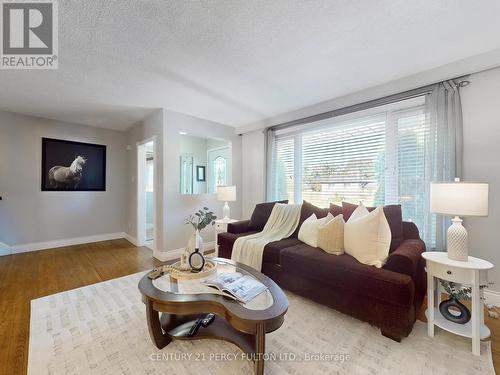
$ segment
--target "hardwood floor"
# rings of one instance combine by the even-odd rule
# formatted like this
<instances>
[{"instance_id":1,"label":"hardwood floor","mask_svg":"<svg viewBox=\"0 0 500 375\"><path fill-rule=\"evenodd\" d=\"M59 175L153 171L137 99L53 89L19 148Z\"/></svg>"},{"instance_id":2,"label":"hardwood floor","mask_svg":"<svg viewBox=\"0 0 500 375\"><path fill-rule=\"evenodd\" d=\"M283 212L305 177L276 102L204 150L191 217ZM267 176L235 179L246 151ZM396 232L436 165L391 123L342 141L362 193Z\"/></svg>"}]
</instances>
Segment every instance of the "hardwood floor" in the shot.
<instances>
[{"instance_id":1,"label":"hardwood floor","mask_svg":"<svg viewBox=\"0 0 500 375\"><path fill-rule=\"evenodd\" d=\"M63 291L87 285L153 268L161 263L152 259L152 251L146 248L139 248L134 246L126 240L115 240L102 242L0 257L0 374L11 375L21 375L26 373L28 354L29 324L30 312L30 300Z\"/></svg>"},{"instance_id":2,"label":"hardwood floor","mask_svg":"<svg viewBox=\"0 0 500 375\"><path fill-rule=\"evenodd\" d=\"M32 299L126 275L150 269L161 263L153 259L151 250L134 246L126 240L114 240L95 243L0 257L0 375L21 375L26 373L28 354L30 303ZM492 351L495 368L500 370L500 320L490 318L485 313L485 319L492 332ZM419 319L425 321L424 307L419 315Z\"/></svg>"}]
</instances>

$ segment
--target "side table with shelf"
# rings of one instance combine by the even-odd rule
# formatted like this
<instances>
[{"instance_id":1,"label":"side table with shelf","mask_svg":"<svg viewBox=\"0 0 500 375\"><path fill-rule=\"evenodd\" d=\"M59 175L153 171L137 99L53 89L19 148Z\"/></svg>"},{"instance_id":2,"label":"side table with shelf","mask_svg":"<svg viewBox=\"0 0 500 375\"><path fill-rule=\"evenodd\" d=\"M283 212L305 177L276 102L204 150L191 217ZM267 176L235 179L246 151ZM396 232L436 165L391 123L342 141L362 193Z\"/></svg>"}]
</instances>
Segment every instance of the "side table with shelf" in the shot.
<instances>
[{"instance_id":1,"label":"side table with shelf","mask_svg":"<svg viewBox=\"0 0 500 375\"><path fill-rule=\"evenodd\" d=\"M422 253L422 257L426 259L427 279L427 289L428 307L426 313L428 324L428 336L434 337L434 325L453 333L472 339L472 351L474 355L480 355L480 340L490 336L490 330L484 323L483 290L479 287L487 284L487 271L494 267L490 262L477 258L468 256L468 261L457 261L449 259L446 252L434 251L430 251ZM436 279L440 279L470 286L472 290L471 297L471 320L465 324L460 324L452 322L444 318L440 312L438 307L441 300L441 289L439 281Z\"/></svg>"}]
</instances>

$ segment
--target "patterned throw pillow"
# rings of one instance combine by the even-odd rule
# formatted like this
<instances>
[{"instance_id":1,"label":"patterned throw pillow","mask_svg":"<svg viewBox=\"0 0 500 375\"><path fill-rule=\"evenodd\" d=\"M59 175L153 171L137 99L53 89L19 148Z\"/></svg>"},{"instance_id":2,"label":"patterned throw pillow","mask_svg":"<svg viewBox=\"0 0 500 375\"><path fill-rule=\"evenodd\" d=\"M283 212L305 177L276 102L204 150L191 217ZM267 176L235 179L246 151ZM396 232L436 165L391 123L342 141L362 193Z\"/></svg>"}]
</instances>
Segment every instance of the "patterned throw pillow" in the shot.
<instances>
[{"instance_id":1,"label":"patterned throw pillow","mask_svg":"<svg viewBox=\"0 0 500 375\"><path fill-rule=\"evenodd\" d=\"M342 214L336 216L331 220L324 224L319 227L318 234L317 246L329 254L340 255L344 253L344 227L345 223Z\"/></svg>"},{"instance_id":2,"label":"patterned throw pillow","mask_svg":"<svg viewBox=\"0 0 500 375\"><path fill-rule=\"evenodd\" d=\"M318 233L320 226L324 224L333 219L333 216L329 213L325 218L318 219L314 213L304 221L301 226L298 235L298 239L303 242L313 247L317 247L318 237Z\"/></svg>"}]
</instances>

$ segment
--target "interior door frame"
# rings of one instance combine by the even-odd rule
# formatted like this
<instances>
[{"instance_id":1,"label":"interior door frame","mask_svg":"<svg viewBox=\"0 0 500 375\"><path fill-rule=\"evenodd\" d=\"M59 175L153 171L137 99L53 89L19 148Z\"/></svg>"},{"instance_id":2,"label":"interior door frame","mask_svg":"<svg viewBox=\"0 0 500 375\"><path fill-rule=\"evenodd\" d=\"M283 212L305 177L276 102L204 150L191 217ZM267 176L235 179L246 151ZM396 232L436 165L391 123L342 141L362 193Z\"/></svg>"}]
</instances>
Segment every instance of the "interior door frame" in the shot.
<instances>
[{"instance_id":1,"label":"interior door frame","mask_svg":"<svg viewBox=\"0 0 500 375\"><path fill-rule=\"evenodd\" d=\"M158 190L156 182L157 182L158 169L157 156L157 148L156 135L136 143L137 151L136 155L137 159L137 211L137 246L145 246L146 240L146 197L144 189L145 185L146 171L147 166L145 145L150 142L153 142L153 247L153 251L155 251L157 242L158 234L157 218L156 211Z\"/></svg>"}]
</instances>

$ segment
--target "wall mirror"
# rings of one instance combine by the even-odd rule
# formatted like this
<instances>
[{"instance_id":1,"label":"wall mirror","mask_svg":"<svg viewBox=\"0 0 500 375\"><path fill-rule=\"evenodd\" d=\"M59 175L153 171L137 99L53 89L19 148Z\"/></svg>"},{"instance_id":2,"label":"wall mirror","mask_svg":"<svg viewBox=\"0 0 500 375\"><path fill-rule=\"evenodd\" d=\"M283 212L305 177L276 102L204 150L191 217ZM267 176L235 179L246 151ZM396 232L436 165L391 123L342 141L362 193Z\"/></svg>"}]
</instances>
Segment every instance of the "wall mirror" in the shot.
<instances>
[{"instance_id":1,"label":"wall mirror","mask_svg":"<svg viewBox=\"0 0 500 375\"><path fill-rule=\"evenodd\" d=\"M197 137L189 135L180 135L179 155L180 165L180 193L185 195L198 194L211 194L216 193L216 186L232 185L232 175L231 142L224 140Z\"/></svg>"}]
</instances>

